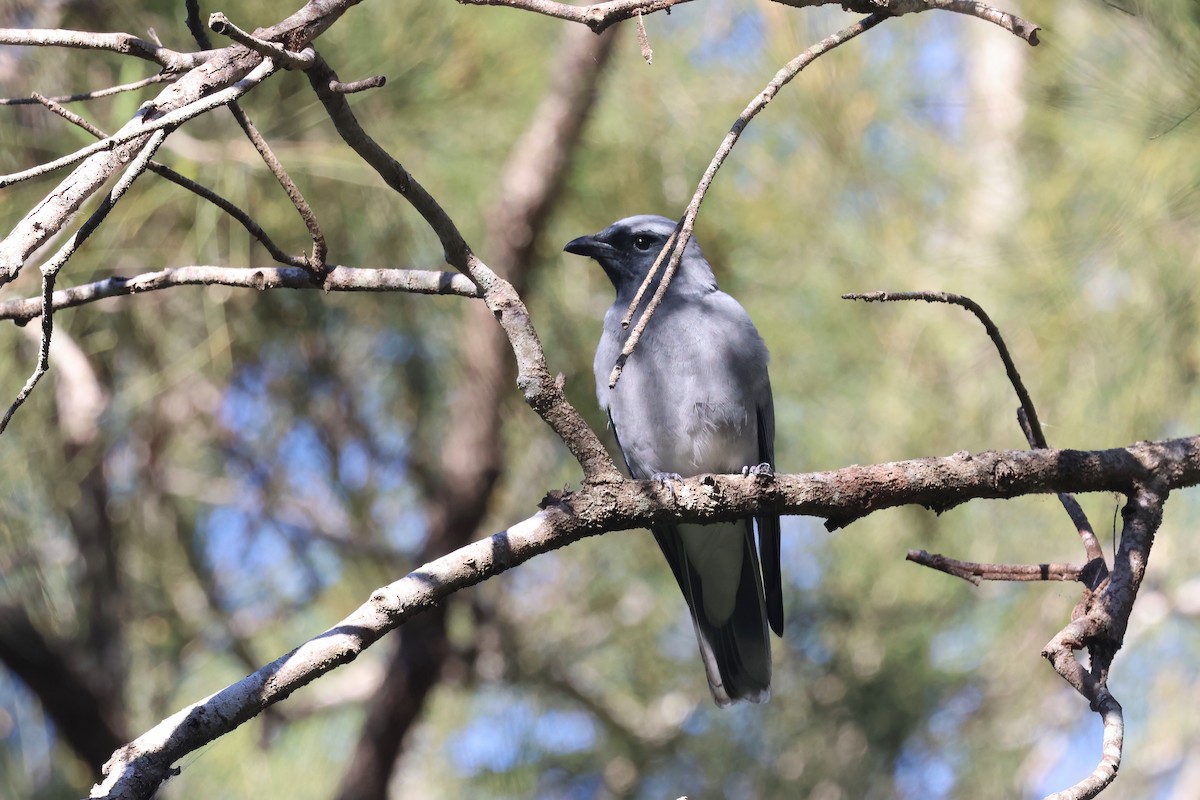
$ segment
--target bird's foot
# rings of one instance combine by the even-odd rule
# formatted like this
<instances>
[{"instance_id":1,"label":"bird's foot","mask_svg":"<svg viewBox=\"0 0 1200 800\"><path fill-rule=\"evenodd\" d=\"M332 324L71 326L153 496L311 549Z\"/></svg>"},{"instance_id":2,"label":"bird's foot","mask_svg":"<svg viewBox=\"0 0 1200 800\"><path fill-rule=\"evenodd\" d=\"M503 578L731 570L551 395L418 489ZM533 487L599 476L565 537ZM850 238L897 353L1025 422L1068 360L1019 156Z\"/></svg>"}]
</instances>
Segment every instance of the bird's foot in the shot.
<instances>
[{"instance_id":1,"label":"bird's foot","mask_svg":"<svg viewBox=\"0 0 1200 800\"><path fill-rule=\"evenodd\" d=\"M675 484L683 480L683 476L678 473L672 472L657 472L652 475L651 479L657 482L663 487L669 489L673 500L677 500Z\"/></svg>"},{"instance_id":2,"label":"bird's foot","mask_svg":"<svg viewBox=\"0 0 1200 800\"><path fill-rule=\"evenodd\" d=\"M773 478L775 473L771 464L766 462L755 465L747 465L742 468L742 475L746 477L756 477Z\"/></svg>"}]
</instances>

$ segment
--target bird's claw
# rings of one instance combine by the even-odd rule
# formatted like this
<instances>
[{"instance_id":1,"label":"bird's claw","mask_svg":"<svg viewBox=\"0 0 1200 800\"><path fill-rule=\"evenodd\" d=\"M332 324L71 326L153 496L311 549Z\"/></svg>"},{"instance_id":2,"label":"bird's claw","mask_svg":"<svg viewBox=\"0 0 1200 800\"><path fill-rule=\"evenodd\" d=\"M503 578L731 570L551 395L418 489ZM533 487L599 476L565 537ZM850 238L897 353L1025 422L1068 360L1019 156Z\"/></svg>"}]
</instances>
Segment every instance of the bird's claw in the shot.
<instances>
[{"instance_id":1,"label":"bird's claw","mask_svg":"<svg viewBox=\"0 0 1200 800\"><path fill-rule=\"evenodd\" d=\"M675 487L675 483L683 481L683 476L678 473L672 472L658 472L653 474L651 479L657 482L663 487L669 489L673 500L677 499Z\"/></svg>"},{"instance_id":2,"label":"bird's claw","mask_svg":"<svg viewBox=\"0 0 1200 800\"><path fill-rule=\"evenodd\" d=\"M748 465L743 467L742 474L745 477L759 477L770 478L774 477L774 470L770 463L765 462L755 465Z\"/></svg>"}]
</instances>

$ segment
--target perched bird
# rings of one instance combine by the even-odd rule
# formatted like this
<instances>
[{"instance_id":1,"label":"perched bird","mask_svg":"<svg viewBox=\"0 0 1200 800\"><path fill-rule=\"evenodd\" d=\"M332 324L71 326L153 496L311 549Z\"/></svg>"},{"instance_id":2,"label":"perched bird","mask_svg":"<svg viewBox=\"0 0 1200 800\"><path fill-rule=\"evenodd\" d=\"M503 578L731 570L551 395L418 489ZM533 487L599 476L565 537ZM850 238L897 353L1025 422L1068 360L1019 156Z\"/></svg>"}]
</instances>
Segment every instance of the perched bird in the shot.
<instances>
[{"instance_id":1,"label":"perched bird","mask_svg":"<svg viewBox=\"0 0 1200 800\"><path fill-rule=\"evenodd\" d=\"M599 405L606 411L631 477L666 482L683 476L769 470L773 463L774 417L767 348L744 308L733 298L718 289L714 274L694 238L688 242L677 271L613 390L608 379L629 334L620 321L676 224L662 216L640 215L620 220L599 233L571 240L564 250L596 259L616 289L616 300L606 314L594 365ZM689 607L712 695L720 707L741 699L764 703L770 696L771 658L768 625L781 636L783 628L779 519L777 513L757 516L762 569L750 519L709 524L663 524L651 530L671 567ZM657 279L641 303L647 303L658 283Z\"/></svg>"}]
</instances>

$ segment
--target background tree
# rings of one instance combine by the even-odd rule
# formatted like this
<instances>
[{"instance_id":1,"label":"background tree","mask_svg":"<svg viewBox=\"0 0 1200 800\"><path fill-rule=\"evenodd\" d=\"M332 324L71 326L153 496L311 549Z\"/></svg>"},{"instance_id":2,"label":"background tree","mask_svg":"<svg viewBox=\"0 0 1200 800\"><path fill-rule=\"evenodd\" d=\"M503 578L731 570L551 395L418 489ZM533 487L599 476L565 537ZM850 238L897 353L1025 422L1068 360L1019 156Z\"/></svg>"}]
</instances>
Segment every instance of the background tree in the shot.
<instances>
[{"instance_id":1,"label":"background tree","mask_svg":"<svg viewBox=\"0 0 1200 800\"><path fill-rule=\"evenodd\" d=\"M545 488L579 482L579 468L514 391L507 344L480 303L452 297L267 291L209 285L108 300L56 314L54 369L2 436L9 489L0 500L0 737L0 793L13 796L78 796L113 750L172 711L248 673L338 619L372 590L439 554L525 517ZM902 17L819 59L747 130L707 197L696 228L723 285L749 308L773 351L782 472L801 472L942 453L1025 447L992 345L957 308L848 305L838 295L870 289L943 289L976 297L1004 329L1055 445L1091 449L1194 433L1196 349L1196 15L1186 0L1118 8L1087 2L1027 5L1047 41L1035 51L993 26L948 13ZM937 517L911 507L870 516L834 536L806 517L785 527L788 622L772 704L720 712L708 704L684 610L646 535L601 536L537 558L409 623L393 638L199 753L163 791L191 795L450 795L922 797L1038 795L1070 784L1096 764L1097 718L1037 657L1079 596L1072 584L967 586L900 563L905 549L945 550L977 561L1077 561L1080 549L1054 500L1042 497L962 506ZM350 98L365 127L428 186L488 263L520 288L572 403L601 431L588 370L609 290L600 273L559 255L561 243L630 212L679 213L729 123L783 62L852 18L832 10L704 3L645 18L655 64L645 65L630 22L605 39L541 16L423 1L352 9L318 40L321 56L347 80L383 72L387 86ZM1127 712L1128 754L1108 797L1194 797L1200 778L1192 704L1199 588L1186 539L1197 501L1175 492L1113 681ZM283 73L248 94L242 104L314 209L336 264L436 268L442 247L408 205L339 140L303 74ZM206 201L147 173L66 267L69 285L183 265L265 266L270 258L241 225ZM230 114L219 109L170 134L156 158L246 208L288 254L311 247L304 227ZM2 93L59 95L138 80L154 68L118 54L3 48ZM156 32L168 48L193 51L181 3L142 2L101 14L88 3L6 5L7 26ZM0 172L13 173L90 143L91 137L34 104L0 113ZM70 106L107 132L119 129L161 86ZM8 349L0 380L15 393L36 357L36 324L0 329ZM7 231L53 186L54 176L5 188L0 210ZM1082 497L1107 549L1122 497ZM238 25L272 25L296 8L272 1ZM2 299L38 296L38 272L28 266ZM549 141L558 161L531 159Z\"/></svg>"}]
</instances>

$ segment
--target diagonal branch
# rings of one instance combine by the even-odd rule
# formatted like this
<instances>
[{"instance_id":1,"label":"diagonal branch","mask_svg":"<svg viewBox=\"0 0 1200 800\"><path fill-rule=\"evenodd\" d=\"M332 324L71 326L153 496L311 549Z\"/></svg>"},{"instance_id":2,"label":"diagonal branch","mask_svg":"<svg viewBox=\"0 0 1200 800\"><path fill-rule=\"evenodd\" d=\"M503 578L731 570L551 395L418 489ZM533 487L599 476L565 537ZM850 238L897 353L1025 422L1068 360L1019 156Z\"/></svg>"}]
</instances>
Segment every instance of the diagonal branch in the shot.
<instances>
[{"instance_id":1,"label":"diagonal branch","mask_svg":"<svg viewBox=\"0 0 1200 800\"><path fill-rule=\"evenodd\" d=\"M130 142L130 148L142 148L152 133L174 127L185 121L236 99L268 77L275 69L271 61L264 61L238 77L226 88L185 103L180 108L148 121L160 109L154 103L144 104L133 120L112 136L69 155L32 170L0 178L0 188L13 182L44 173L83 159L88 158L26 215L0 243L0 286L16 278L29 255L39 246L64 226L71 215L114 174L128 164L129 153L118 145ZM192 85L191 72L163 93L199 92L201 87Z\"/></svg>"},{"instance_id":2,"label":"diagonal branch","mask_svg":"<svg viewBox=\"0 0 1200 800\"><path fill-rule=\"evenodd\" d=\"M1041 448L1048 447L1033 403L998 328L981 306L969 297L952 293L925 291L893 292L877 291L866 293L850 293L842 295L842 299L861 300L868 302L919 301L957 305L971 312L982 324L1002 360L1007 376L1016 393L1032 434L1031 446Z\"/></svg>"},{"instance_id":3,"label":"diagonal branch","mask_svg":"<svg viewBox=\"0 0 1200 800\"><path fill-rule=\"evenodd\" d=\"M291 52L278 43L260 39L241 29L220 12L214 12L209 19L209 27L213 32L226 36L236 42L268 58L276 60L287 69L306 69L312 65L316 54L310 47L300 52Z\"/></svg>"},{"instance_id":4,"label":"diagonal branch","mask_svg":"<svg viewBox=\"0 0 1200 800\"><path fill-rule=\"evenodd\" d=\"M564 442L583 469L586 481L620 482L621 476L601 442L579 413L566 399L560 383L550 374L540 341L523 302L511 284L497 275L475 255L445 210L403 166L367 134L358 121L344 95L330 88L339 78L330 66L318 56L316 66L306 71L310 83L344 141L377 172L386 184L405 197L424 219L442 243L446 261L471 279L483 292L485 302L497 319L509 339L517 364L517 381L526 401Z\"/></svg>"},{"instance_id":5,"label":"diagonal branch","mask_svg":"<svg viewBox=\"0 0 1200 800\"><path fill-rule=\"evenodd\" d=\"M214 108L237 99L271 74L276 68L274 62L240 46L232 46L204 54L206 59L138 110L138 114L110 139L53 163L52 169L87 159L51 191L0 243L0 285L13 280L19 273L30 253L65 226L68 218L111 177L126 166L130 154L145 144L148 134L159 127L171 127ZM281 22L259 33L264 40L287 42L289 49L302 50L360 0L321 0L308 3ZM126 141L132 142L129 153L107 151ZM38 168L34 174L44 174L48 169ZM18 38L27 32L17 31Z\"/></svg>"},{"instance_id":6,"label":"diagonal branch","mask_svg":"<svg viewBox=\"0 0 1200 800\"><path fill-rule=\"evenodd\" d=\"M301 264L310 274L312 280L319 286L324 280L328 269L326 259L328 250L326 240L314 213L297 186L276 156L268 143L238 103L232 102L228 107L234 118L289 198L308 230L312 241L311 255Z\"/></svg>"}]
</instances>

